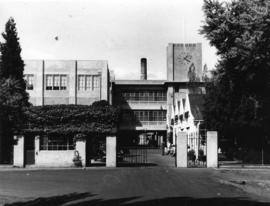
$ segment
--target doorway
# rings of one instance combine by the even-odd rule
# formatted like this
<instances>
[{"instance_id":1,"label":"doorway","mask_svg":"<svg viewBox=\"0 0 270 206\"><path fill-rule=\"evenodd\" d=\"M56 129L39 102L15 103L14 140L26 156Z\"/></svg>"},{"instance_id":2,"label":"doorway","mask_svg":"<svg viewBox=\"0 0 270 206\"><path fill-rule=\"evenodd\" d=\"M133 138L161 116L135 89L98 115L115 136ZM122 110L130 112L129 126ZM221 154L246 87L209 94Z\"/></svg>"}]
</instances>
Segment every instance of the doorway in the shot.
<instances>
[{"instance_id":1,"label":"doorway","mask_svg":"<svg viewBox=\"0 0 270 206\"><path fill-rule=\"evenodd\" d=\"M31 165L35 164L35 137L31 136L26 136L25 141L25 164L27 165Z\"/></svg>"}]
</instances>

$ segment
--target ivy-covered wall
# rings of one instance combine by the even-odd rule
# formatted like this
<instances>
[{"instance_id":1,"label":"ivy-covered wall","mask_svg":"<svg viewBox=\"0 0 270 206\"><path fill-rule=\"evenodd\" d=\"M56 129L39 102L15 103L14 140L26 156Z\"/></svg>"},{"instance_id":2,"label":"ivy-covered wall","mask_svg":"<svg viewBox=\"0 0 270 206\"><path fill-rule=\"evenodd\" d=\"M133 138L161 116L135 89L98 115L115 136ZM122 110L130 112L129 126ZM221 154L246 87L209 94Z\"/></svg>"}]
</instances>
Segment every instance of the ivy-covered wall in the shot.
<instances>
[{"instance_id":1,"label":"ivy-covered wall","mask_svg":"<svg viewBox=\"0 0 270 206\"><path fill-rule=\"evenodd\" d=\"M120 113L120 109L116 107L112 106L106 101L102 100L103 101L94 102L91 106L81 105L56 105L34 106L24 109L24 116L25 120L22 129L19 133L28 134L49 134L72 135L84 135L96 133L97 134L111 134L116 132L117 125L119 120Z\"/></svg>"}]
</instances>

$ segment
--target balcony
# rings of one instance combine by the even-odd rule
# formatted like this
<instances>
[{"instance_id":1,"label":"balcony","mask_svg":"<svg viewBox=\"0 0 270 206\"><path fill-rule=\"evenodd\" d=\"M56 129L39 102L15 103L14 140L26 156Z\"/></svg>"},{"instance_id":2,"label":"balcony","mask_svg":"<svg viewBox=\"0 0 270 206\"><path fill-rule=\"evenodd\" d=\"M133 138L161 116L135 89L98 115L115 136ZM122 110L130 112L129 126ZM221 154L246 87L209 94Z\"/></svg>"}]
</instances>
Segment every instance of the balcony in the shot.
<instances>
[{"instance_id":1,"label":"balcony","mask_svg":"<svg viewBox=\"0 0 270 206\"><path fill-rule=\"evenodd\" d=\"M135 130L166 130L166 121L145 121L135 122L131 122L125 121L127 122L121 122L120 127L120 129Z\"/></svg>"},{"instance_id":2,"label":"balcony","mask_svg":"<svg viewBox=\"0 0 270 206\"><path fill-rule=\"evenodd\" d=\"M125 101L122 101L120 104L123 109L137 109L135 110L142 109L156 109L158 110L163 109L167 109L167 101L154 101L136 100L129 100Z\"/></svg>"},{"instance_id":3,"label":"balcony","mask_svg":"<svg viewBox=\"0 0 270 206\"><path fill-rule=\"evenodd\" d=\"M167 104L167 102L165 101L154 101L140 100L129 100L125 102L122 102L122 104Z\"/></svg>"}]
</instances>

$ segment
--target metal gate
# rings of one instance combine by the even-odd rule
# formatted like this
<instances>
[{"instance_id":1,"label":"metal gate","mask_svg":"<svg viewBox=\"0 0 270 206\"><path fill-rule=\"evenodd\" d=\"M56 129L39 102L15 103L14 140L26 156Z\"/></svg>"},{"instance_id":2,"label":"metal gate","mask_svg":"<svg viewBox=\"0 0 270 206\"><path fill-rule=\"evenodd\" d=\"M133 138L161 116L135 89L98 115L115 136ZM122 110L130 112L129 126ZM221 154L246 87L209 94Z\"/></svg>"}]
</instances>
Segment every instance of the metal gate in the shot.
<instances>
[{"instance_id":1,"label":"metal gate","mask_svg":"<svg viewBox=\"0 0 270 206\"><path fill-rule=\"evenodd\" d=\"M204 131L199 132L195 132L189 133L187 135L187 163L188 167L206 167L206 163L207 159L206 154L207 143L206 139L206 135Z\"/></svg>"},{"instance_id":2,"label":"metal gate","mask_svg":"<svg viewBox=\"0 0 270 206\"><path fill-rule=\"evenodd\" d=\"M147 166L148 162L148 149L149 149L147 145L136 145L132 146L122 146L118 147L117 152L117 166L129 166L127 167Z\"/></svg>"}]
</instances>

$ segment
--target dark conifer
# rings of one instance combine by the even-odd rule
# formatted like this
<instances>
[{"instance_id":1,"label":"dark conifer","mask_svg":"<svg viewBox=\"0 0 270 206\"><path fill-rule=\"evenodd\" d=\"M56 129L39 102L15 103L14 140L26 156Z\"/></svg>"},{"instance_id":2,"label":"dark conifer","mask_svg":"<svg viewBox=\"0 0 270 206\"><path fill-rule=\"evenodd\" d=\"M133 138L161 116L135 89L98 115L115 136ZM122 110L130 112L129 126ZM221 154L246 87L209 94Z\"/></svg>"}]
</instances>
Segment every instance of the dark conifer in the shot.
<instances>
[{"instance_id":1,"label":"dark conifer","mask_svg":"<svg viewBox=\"0 0 270 206\"><path fill-rule=\"evenodd\" d=\"M0 162L11 162L13 141L12 142L14 131L20 131L20 126L23 121L23 107L27 106L29 105L28 101L29 97L26 91L26 84L23 77L24 67L24 63L21 57L21 48L19 43L19 39L17 35L17 31L15 22L13 18L10 18L6 24L5 28L5 32L2 33L2 35L4 42L0 44L1 59L0 60L0 130Z\"/></svg>"}]
</instances>

